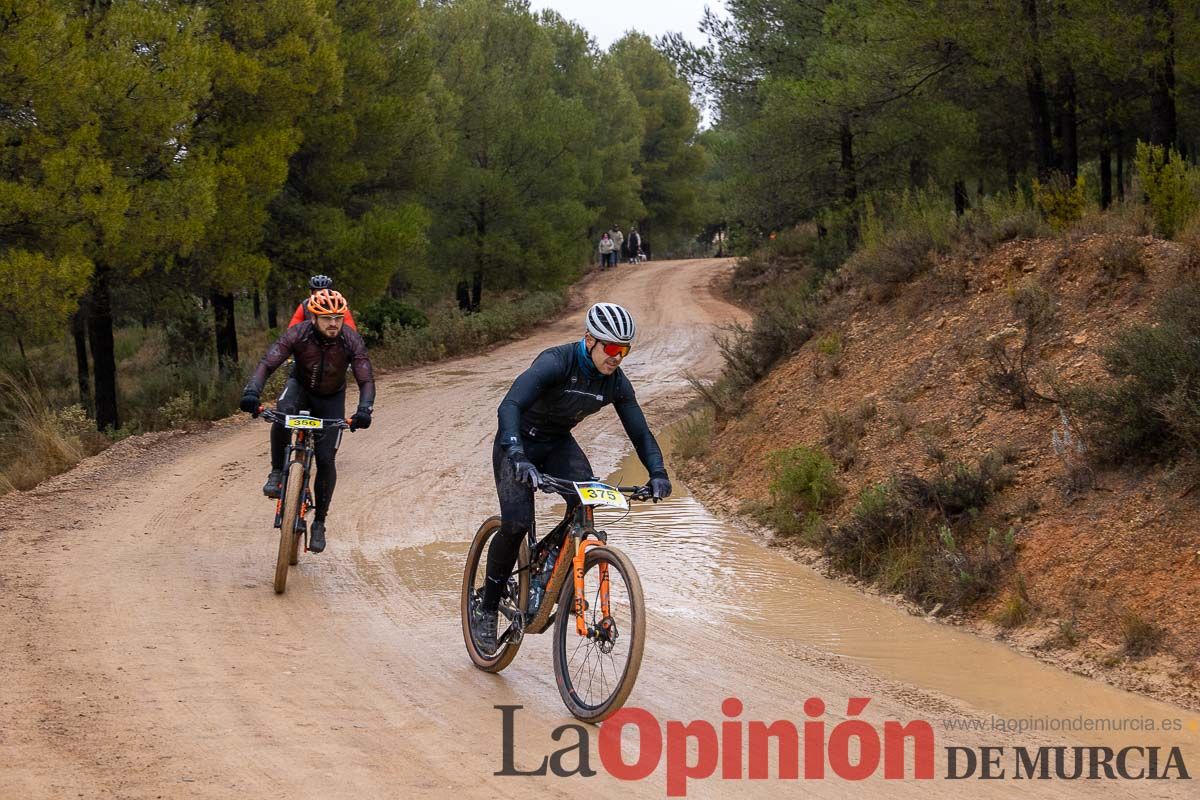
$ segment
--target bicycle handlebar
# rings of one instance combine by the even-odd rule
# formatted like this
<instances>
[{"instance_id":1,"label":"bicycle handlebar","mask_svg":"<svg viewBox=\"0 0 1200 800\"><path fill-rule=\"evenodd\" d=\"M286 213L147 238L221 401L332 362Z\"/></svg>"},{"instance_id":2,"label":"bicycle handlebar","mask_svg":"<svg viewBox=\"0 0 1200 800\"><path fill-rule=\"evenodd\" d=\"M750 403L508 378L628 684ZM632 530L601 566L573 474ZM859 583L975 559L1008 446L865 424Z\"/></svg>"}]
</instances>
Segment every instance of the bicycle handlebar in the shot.
<instances>
[{"instance_id":1,"label":"bicycle handlebar","mask_svg":"<svg viewBox=\"0 0 1200 800\"><path fill-rule=\"evenodd\" d=\"M280 412L275 409L264 406L260 406L256 416L261 416L266 422L285 424L287 416L310 416L308 415L288 415ZM325 418L309 417L313 419L320 419L324 427L336 429L347 429L351 428L351 419L333 418L329 419Z\"/></svg>"},{"instance_id":2,"label":"bicycle handlebar","mask_svg":"<svg viewBox=\"0 0 1200 800\"><path fill-rule=\"evenodd\" d=\"M573 492L577 482L542 474L537 488L546 493ZM640 485L638 486L617 486L613 488L635 501L647 501L653 499L649 485Z\"/></svg>"}]
</instances>

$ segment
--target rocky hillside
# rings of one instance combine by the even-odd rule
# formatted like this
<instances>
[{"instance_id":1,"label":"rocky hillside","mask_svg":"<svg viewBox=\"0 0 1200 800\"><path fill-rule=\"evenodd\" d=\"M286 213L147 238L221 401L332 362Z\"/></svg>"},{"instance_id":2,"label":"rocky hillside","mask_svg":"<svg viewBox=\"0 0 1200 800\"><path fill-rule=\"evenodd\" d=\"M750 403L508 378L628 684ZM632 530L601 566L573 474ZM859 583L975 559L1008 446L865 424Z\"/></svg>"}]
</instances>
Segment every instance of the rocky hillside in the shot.
<instances>
[{"instance_id":1,"label":"rocky hillside","mask_svg":"<svg viewBox=\"0 0 1200 800\"><path fill-rule=\"evenodd\" d=\"M740 413L716 420L711 439L684 468L694 481L727 498L743 513L770 506L778 467L770 454L803 444L829 455L840 492L823 502L819 525L835 529L851 520L864 490L906 474L929 480L997 452L1006 472L976 526L1010 536L1014 550L987 591L950 616L1071 669L1196 705L1200 695L1200 491L1193 492L1194 473L1165 467L1105 469L1086 451L1074 422L1054 401L1067 389L1104 376L1101 350L1119 330L1150 315L1155 300L1194 268L1183 248L1156 238L1094 234L1073 241L1065 238L1010 242L975 259L947 258L886 301L853 280L824 304L815 332L802 348L747 391ZM800 557L833 572L819 535L776 535ZM943 613L941 608L907 602L916 612Z\"/></svg>"}]
</instances>

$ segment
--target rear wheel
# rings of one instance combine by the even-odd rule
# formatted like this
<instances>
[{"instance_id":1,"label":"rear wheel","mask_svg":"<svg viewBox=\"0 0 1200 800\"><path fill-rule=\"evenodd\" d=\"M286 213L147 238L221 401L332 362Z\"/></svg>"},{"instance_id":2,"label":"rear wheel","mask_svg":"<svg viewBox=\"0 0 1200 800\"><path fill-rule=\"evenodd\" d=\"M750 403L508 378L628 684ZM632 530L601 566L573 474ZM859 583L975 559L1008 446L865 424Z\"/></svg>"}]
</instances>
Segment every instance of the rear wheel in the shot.
<instances>
[{"instance_id":1,"label":"rear wheel","mask_svg":"<svg viewBox=\"0 0 1200 800\"><path fill-rule=\"evenodd\" d=\"M587 550L584 565L584 619L587 636L578 635L576 625L574 576L569 577L560 591L554 634L554 671L562 699L572 714L583 721L600 722L622 707L632 690L638 674L643 653L645 634L644 600L640 580L629 558L618 550L607 547L592 547ZM605 591L607 596L608 614L603 613Z\"/></svg>"},{"instance_id":2,"label":"rear wheel","mask_svg":"<svg viewBox=\"0 0 1200 800\"><path fill-rule=\"evenodd\" d=\"M472 632L472 620L482 614L481 602L486 578L487 553L492 539L500 530L500 517L494 516L485 521L477 531L469 549L464 570L461 599L461 613L464 641L469 655L475 666L482 670L495 673L504 669L515 657L520 646L529 588L529 553L527 541L522 540L518 556L518 571L509 578L505 593L501 600L497 630L498 649L493 653L487 653L478 646Z\"/></svg>"},{"instance_id":3,"label":"rear wheel","mask_svg":"<svg viewBox=\"0 0 1200 800\"><path fill-rule=\"evenodd\" d=\"M295 459L288 466L284 488L280 530L280 538L274 580L274 590L278 595L285 591L289 565L298 539L296 528L303 491L303 462Z\"/></svg>"}]
</instances>

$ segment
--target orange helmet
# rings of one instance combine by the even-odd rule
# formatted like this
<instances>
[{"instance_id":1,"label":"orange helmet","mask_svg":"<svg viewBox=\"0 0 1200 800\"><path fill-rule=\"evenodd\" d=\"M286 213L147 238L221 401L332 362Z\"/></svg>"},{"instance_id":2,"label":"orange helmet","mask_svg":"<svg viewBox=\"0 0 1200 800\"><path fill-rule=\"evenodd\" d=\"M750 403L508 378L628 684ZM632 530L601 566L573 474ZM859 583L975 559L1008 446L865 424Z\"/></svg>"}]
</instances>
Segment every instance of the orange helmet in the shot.
<instances>
[{"instance_id":1,"label":"orange helmet","mask_svg":"<svg viewBox=\"0 0 1200 800\"><path fill-rule=\"evenodd\" d=\"M344 297L340 292L330 289L321 289L312 294L307 304L307 308L314 316L335 315L344 315L347 311L348 305Z\"/></svg>"}]
</instances>

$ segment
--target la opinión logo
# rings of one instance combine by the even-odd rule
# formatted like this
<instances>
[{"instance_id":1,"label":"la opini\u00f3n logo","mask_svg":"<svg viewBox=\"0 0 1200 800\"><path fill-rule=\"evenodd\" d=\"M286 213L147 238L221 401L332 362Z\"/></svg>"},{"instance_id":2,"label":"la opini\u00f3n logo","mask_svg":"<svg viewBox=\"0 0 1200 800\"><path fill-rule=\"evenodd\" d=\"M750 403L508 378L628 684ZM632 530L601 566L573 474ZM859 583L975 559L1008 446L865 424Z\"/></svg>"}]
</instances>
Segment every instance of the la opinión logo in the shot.
<instances>
[{"instance_id":1,"label":"la opini\u00f3n logo","mask_svg":"<svg viewBox=\"0 0 1200 800\"><path fill-rule=\"evenodd\" d=\"M661 722L645 708L623 707L600 726L595 749L601 768L614 778L627 781L645 780L665 762L666 794L670 797L686 797L689 782L718 776L723 780L797 779L862 781L870 778L931 780L935 778L935 738L933 725L923 719L904 722L889 720L877 725L860 718L871 698L848 698L845 719L831 726L825 722L826 703L814 696L803 702L803 722L742 720L743 704L737 697L729 697L720 706L725 719L716 724L703 720ZM972 747L946 746L946 779L1123 779L1190 779L1180 748L1130 746L1117 751L1103 747ZM556 726L550 737L561 746L544 756L536 767L524 770L516 765L515 719L521 705L496 705L503 718L503 764L496 776L594 777L592 738L596 728L573 723ZM637 744L626 753L621 746L627 730ZM771 753L777 754L775 774L771 774Z\"/></svg>"},{"instance_id":2,"label":"la opini\u00f3n logo","mask_svg":"<svg viewBox=\"0 0 1200 800\"><path fill-rule=\"evenodd\" d=\"M601 725L596 749L603 769L618 780L644 780L658 768L665 755L667 796L686 796L688 781L709 778L719 771L722 780L768 779L770 752L778 752L778 779L799 779L802 765L804 779L824 779L828 773L845 780L860 781L881 772L886 779L934 778L934 728L923 719L911 722L885 721L881 730L863 719L846 719L826 730L824 700L809 697L802 706L807 719L798 726L787 719L770 722L728 719L717 726L705 720L661 722L646 709L623 707ZM544 775L592 777L597 772L591 767L590 729L578 724L564 724L553 731L552 740L574 742L547 755L534 770L521 770L515 766L514 718L521 705L498 705L503 721L504 763L497 776ZM627 727L637 731L636 759L626 761L620 742ZM726 718L737 718L745 710L739 698L725 698L720 709ZM861 715L871 700L867 698L849 698L846 708L848 718ZM907 770L905 759L907 741L912 741L912 769ZM688 758L693 747L696 758Z\"/></svg>"}]
</instances>

